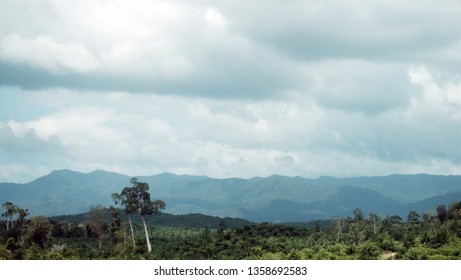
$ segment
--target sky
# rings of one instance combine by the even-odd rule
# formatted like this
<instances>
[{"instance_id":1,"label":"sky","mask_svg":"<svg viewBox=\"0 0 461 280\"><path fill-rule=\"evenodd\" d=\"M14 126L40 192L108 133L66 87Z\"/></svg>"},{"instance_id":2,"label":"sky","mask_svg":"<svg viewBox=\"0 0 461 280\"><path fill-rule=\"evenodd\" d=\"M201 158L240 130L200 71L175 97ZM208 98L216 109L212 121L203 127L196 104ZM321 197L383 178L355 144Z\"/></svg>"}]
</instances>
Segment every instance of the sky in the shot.
<instances>
[{"instance_id":1,"label":"sky","mask_svg":"<svg viewBox=\"0 0 461 280\"><path fill-rule=\"evenodd\" d=\"M217 178L268 176L275 174L313 178L324 176L342 177L424 173L437 174L461 174L461 2L457 0L428 1L424 0L395 1L391 0L290 0L286 1L264 0L136 0L78 0L0 0L0 182L27 182L57 169L70 169L82 172L105 170L136 176L170 172L178 174L204 175Z\"/></svg>"}]
</instances>

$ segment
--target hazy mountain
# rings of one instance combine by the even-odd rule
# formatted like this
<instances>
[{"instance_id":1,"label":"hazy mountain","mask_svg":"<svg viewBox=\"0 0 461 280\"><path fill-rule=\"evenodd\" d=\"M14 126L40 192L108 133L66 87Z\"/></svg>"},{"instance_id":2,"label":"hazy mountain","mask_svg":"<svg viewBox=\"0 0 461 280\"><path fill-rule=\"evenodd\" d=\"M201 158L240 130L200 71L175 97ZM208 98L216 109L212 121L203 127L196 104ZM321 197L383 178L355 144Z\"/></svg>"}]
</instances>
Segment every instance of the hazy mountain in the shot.
<instances>
[{"instance_id":1,"label":"hazy mountain","mask_svg":"<svg viewBox=\"0 0 461 280\"><path fill-rule=\"evenodd\" d=\"M381 215L400 214L405 218L409 210L423 211L441 204L449 205L453 201L461 200L461 176L437 176L424 174L416 175L393 175L389 176L344 178L324 177L313 179L298 177L272 176L265 178L239 179L241 178L215 179L204 176L175 175L167 173L150 176L138 176L139 181L150 183L152 199L163 199L167 204L166 213L179 214L199 213L213 216L242 218L253 221L290 222L302 222L329 218L333 216L350 216L355 208L360 208L366 214L373 212ZM97 204L112 205L111 193L120 192L123 187L129 185L130 177L112 172L98 171L83 173L67 170L59 170L25 184L0 183L0 202L11 201L24 208L28 208L33 215L42 214L49 216L73 214L87 212L90 207Z\"/></svg>"}]
</instances>

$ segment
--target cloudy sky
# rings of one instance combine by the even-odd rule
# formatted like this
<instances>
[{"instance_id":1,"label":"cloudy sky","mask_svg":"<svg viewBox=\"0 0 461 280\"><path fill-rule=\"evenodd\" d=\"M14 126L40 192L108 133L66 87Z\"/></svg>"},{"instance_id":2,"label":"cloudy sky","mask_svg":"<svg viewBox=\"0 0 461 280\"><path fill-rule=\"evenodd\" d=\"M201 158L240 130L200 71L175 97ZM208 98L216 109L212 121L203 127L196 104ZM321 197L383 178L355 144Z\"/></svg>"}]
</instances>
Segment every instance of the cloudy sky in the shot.
<instances>
[{"instance_id":1,"label":"cloudy sky","mask_svg":"<svg viewBox=\"0 0 461 280\"><path fill-rule=\"evenodd\" d=\"M398 173L461 174L461 2L457 0L424 1L312 0L214 0L100 0L0 0L0 182L26 182L57 169L66 168L84 172L100 169L132 175L150 175L168 171L179 174L197 174L220 178L266 176L277 174L315 178L324 175L338 176L381 175Z\"/></svg>"}]
</instances>

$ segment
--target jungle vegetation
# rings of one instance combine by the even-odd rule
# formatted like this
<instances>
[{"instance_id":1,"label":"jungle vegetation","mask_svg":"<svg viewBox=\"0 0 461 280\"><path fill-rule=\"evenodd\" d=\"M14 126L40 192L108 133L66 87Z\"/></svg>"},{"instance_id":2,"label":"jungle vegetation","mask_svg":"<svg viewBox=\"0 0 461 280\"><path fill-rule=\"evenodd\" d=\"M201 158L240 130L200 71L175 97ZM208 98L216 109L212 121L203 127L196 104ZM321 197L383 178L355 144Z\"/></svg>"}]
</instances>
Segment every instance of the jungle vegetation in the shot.
<instances>
[{"instance_id":1,"label":"jungle vegetation","mask_svg":"<svg viewBox=\"0 0 461 280\"><path fill-rule=\"evenodd\" d=\"M307 226L295 224L252 223L239 220L212 218L202 215L189 215L182 218L186 221L182 225L173 215L161 214L160 210L166 206L163 200L151 200L148 185L134 178L130 181L131 186L125 188L119 193L112 194L115 203L108 208L100 205L92 206L85 215L53 217L36 216L30 217L27 209L8 201L2 204L2 226L0 230L0 259L38 259L43 260L80 259L155 259L181 260L214 259L224 260L263 259L289 260L310 259L333 260L366 259L401 259L410 260L433 259L461 259L461 201L451 203L448 207L442 204L431 210L421 213L410 211L406 217L395 215L380 216L374 213L364 213L358 207L348 217L335 217L327 221L318 221ZM172 220L171 224L165 219L158 223L164 215Z\"/></svg>"}]
</instances>

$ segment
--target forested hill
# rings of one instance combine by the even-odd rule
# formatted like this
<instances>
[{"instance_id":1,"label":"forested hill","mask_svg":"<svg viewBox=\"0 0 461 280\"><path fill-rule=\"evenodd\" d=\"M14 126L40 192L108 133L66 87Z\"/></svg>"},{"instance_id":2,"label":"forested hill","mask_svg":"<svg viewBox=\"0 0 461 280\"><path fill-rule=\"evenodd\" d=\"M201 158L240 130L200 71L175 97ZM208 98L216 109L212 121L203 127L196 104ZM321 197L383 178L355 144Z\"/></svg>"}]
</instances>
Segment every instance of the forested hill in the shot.
<instances>
[{"instance_id":1,"label":"forested hill","mask_svg":"<svg viewBox=\"0 0 461 280\"><path fill-rule=\"evenodd\" d=\"M167 205L165 212L175 214L201 213L212 216L241 218L256 222L266 221L273 222L305 222L320 219L326 219L336 216L349 216L355 208L359 208L365 213L373 212L383 216L395 214L406 215L410 209L421 213L440 204L448 205L452 202L461 200L461 176L439 176L423 174L415 175L396 175L377 177L365 177L345 178L323 177L316 179L309 179L301 177L288 177L275 175L265 178L256 177L249 179L232 178L226 179L215 179L204 176L175 175L167 173L150 176L138 176L138 180L149 183L152 199L163 199ZM42 214L48 216L74 214L87 212L91 206L99 204L106 206L113 205L111 198L112 193L121 191L124 186L128 186L131 177L116 173L101 171L83 173L67 170L56 171L25 184L0 183L0 202L11 201L21 207L29 209L32 215Z\"/></svg>"},{"instance_id":2,"label":"forested hill","mask_svg":"<svg viewBox=\"0 0 461 280\"><path fill-rule=\"evenodd\" d=\"M222 225L229 229L238 228L254 224L251 222L246 220L235 218L222 218L204 215L202 214L195 214L175 215L166 213L162 213L159 215L149 215L145 217L148 226L178 228L185 228L202 229L206 228L213 229L218 229L222 223ZM64 222L62 221L75 224L86 224L90 218L90 213L80 213L82 214L70 215L65 215L50 217L48 218L55 223ZM105 208L104 223L109 224L110 222L110 210ZM135 224L139 225L142 223L139 216L132 216L131 218ZM120 215L123 220L127 220L125 213L121 210ZM301 224L300 227L307 227L313 225L307 224Z\"/></svg>"}]
</instances>

